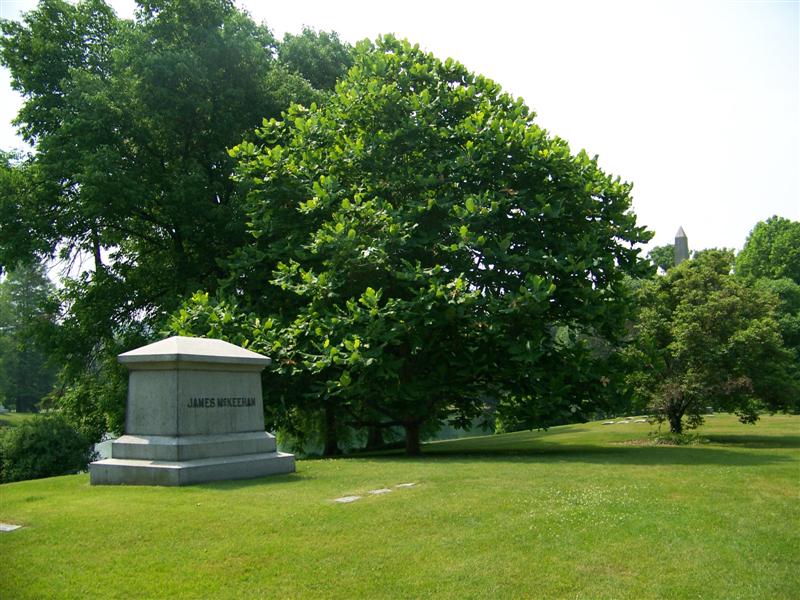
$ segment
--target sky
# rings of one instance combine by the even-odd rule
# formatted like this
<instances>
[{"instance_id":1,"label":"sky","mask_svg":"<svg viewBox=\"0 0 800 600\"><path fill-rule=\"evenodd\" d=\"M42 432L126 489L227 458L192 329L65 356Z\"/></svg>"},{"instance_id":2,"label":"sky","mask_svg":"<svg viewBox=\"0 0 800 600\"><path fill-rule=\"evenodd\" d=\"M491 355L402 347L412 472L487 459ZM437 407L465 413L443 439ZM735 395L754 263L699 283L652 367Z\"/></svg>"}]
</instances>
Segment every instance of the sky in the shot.
<instances>
[{"instance_id":1,"label":"sky","mask_svg":"<svg viewBox=\"0 0 800 600\"><path fill-rule=\"evenodd\" d=\"M344 0L278 2L241 0L236 3L278 35L298 33L305 24L319 30L333 30L350 43L389 32L413 42L442 59L453 57L473 71L493 79L536 111L538 125L569 142L574 153L582 149L598 157L602 169L633 183L633 207L639 222L656 234L649 246L670 243L681 225L693 250L714 247L741 248L754 224L773 215L800 221L800 0L750 1L719 0L671 1L562 0L538 1L419 1L387 2ZM0 149L23 148L10 123L22 101L11 89L7 72L0 73ZM0 0L0 17L13 18L35 6L31 0ZM133 0L110 0L120 17L133 18Z\"/></svg>"}]
</instances>

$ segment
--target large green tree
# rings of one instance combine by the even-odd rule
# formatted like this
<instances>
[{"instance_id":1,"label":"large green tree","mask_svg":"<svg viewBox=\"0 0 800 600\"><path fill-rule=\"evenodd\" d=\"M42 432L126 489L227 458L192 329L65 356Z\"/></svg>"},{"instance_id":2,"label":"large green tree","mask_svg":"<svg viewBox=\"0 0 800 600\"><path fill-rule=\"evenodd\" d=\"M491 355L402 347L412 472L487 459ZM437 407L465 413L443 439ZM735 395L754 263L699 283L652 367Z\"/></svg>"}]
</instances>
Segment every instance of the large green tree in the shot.
<instances>
[{"instance_id":1,"label":"large green tree","mask_svg":"<svg viewBox=\"0 0 800 600\"><path fill-rule=\"evenodd\" d=\"M707 250L669 271L665 275L642 283L639 288L640 313L634 331L635 346L629 348L632 364L636 366L631 377L639 392L649 403L649 409L657 418L668 421L672 432L681 433L686 426L694 427L700 424L707 407L736 412L743 422L755 422L760 411L785 409L793 406L800 391L794 354L784 346L776 315L777 299L775 295L732 275L733 254L729 251Z\"/></svg>"},{"instance_id":2,"label":"large green tree","mask_svg":"<svg viewBox=\"0 0 800 600\"><path fill-rule=\"evenodd\" d=\"M50 295L54 286L48 279L41 264L20 264L9 272L0 283L0 402L20 412L37 411L41 401L52 389L56 379L56 369L52 364L48 364L47 357L41 348L35 342L37 330L51 326L53 315L48 311Z\"/></svg>"},{"instance_id":3,"label":"large green tree","mask_svg":"<svg viewBox=\"0 0 800 600\"><path fill-rule=\"evenodd\" d=\"M667 244L664 245L653 247L648 254L648 259L657 267L661 269L665 272L675 266L674 251L674 244Z\"/></svg>"},{"instance_id":4,"label":"large green tree","mask_svg":"<svg viewBox=\"0 0 800 600\"><path fill-rule=\"evenodd\" d=\"M583 391L602 385L603 371L589 367L593 354L588 343L561 343L556 333L567 326L574 335L614 341L622 331L630 304L624 275L640 275L649 269L634 246L650 238L631 212L630 186L603 173L585 151L572 156L566 142L539 129L525 104L503 93L498 85L451 60L442 62L405 42L388 37L358 46L354 66L326 104L309 108L293 106L281 121L271 121L258 131L256 143L241 143L233 153L240 161L238 178L251 184L247 207L253 241L231 260L226 302L210 303L207 296L198 296L173 321L173 331L204 333L219 326L220 307L231 323L239 310L251 332L242 336L274 356L276 372L289 388L287 413L323 410L328 433L343 421L356 426L403 426L408 453L419 453L420 431L447 418L463 424L482 411L486 395L512 397L543 425L556 413L593 410L591 394L564 394L576 356L586 363L580 370Z\"/></svg>"},{"instance_id":5,"label":"large green tree","mask_svg":"<svg viewBox=\"0 0 800 600\"><path fill-rule=\"evenodd\" d=\"M239 200L239 185L230 178L235 161L226 153L266 118L278 116L291 102L319 103L329 91L316 88L295 65L277 58L280 45L265 26L257 25L229 0L141 0L134 21L120 20L103 0L83 0L74 5L60 0L44 0L20 22L3 21L0 57L11 73L13 87L26 97L16 121L22 134L36 148L23 184L19 176L6 178L17 187L1 201L0 265L9 266L24 253L42 256L59 255L71 269L61 294L62 318L51 342L67 364L67 379L79 384L77 389L92 390L98 371L113 372L115 354L154 335L167 315L195 288L214 289L224 272L220 261L247 241L246 216ZM99 410L94 392L80 393L84 412ZM348 49L335 39L326 41L326 53L332 44L346 54ZM309 54L314 55L313 39L307 40ZM343 72L327 72L332 82ZM106 426L120 426L118 418Z\"/></svg>"},{"instance_id":6,"label":"large green tree","mask_svg":"<svg viewBox=\"0 0 800 600\"><path fill-rule=\"evenodd\" d=\"M796 354L798 370L800 367L800 285L789 278L773 279L762 278L755 281L754 285L775 295L778 300L776 315L784 342L787 348L793 349Z\"/></svg>"},{"instance_id":7,"label":"large green tree","mask_svg":"<svg viewBox=\"0 0 800 600\"><path fill-rule=\"evenodd\" d=\"M735 273L760 288L774 293L778 297L777 317L785 345L794 351L799 361L797 365L800 370L800 223L776 216L758 223L751 232L742 251L736 256Z\"/></svg>"},{"instance_id":8,"label":"large green tree","mask_svg":"<svg viewBox=\"0 0 800 600\"><path fill-rule=\"evenodd\" d=\"M736 257L735 268L737 274L745 277L775 279L788 278L800 285L800 222L773 215L768 220L757 223L749 235L742 250Z\"/></svg>"},{"instance_id":9,"label":"large green tree","mask_svg":"<svg viewBox=\"0 0 800 600\"><path fill-rule=\"evenodd\" d=\"M286 33L282 42L278 48L278 57L287 67L293 70L309 82L314 88L324 90L332 90L338 79L353 65L353 57L349 45L342 43L338 36L335 32L316 31L309 27L304 27L302 32L297 35Z\"/></svg>"}]
</instances>

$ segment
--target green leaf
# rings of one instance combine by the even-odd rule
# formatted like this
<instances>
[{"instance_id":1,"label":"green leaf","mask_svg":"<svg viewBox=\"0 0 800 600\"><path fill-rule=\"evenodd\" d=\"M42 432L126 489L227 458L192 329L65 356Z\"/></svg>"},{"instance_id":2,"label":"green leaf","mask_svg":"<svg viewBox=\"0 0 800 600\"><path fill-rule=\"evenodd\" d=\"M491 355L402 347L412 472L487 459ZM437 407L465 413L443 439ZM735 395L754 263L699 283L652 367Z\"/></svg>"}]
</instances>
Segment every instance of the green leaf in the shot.
<instances>
[{"instance_id":1,"label":"green leaf","mask_svg":"<svg viewBox=\"0 0 800 600\"><path fill-rule=\"evenodd\" d=\"M339 381L341 387L346 387L350 386L351 382L352 382L350 374L348 371L344 371L341 375Z\"/></svg>"}]
</instances>

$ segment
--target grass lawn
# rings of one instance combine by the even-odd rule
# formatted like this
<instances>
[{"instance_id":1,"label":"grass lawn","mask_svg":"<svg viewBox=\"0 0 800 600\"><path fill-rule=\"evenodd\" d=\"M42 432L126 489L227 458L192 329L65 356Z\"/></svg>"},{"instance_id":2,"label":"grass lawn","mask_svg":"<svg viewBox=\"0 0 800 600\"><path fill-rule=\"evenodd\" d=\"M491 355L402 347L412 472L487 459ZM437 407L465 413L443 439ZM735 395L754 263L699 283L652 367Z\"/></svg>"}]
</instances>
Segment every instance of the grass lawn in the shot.
<instances>
[{"instance_id":1,"label":"grass lawn","mask_svg":"<svg viewBox=\"0 0 800 600\"><path fill-rule=\"evenodd\" d=\"M208 484L182 488L130 487L90 487L87 474L0 485L0 521L25 525L21 530L0 534L0 598L436 598L798 598L800 587L800 417L767 416L754 426L739 425L733 416L713 416L700 432L712 442L688 448L623 444L626 440L646 438L648 424L603 425L595 423L554 428L547 432L528 432L427 444L420 459L393 456L299 461L296 474L258 480ZM347 495L363 495L356 503L338 504L332 500ZM369 489L392 488L392 493L368 495ZM393 487L409 481L418 485L408 488Z\"/></svg>"},{"instance_id":2,"label":"grass lawn","mask_svg":"<svg viewBox=\"0 0 800 600\"><path fill-rule=\"evenodd\" d=\"M15 413L9 412L0 414L0 429L7 427L12 427L20 424L25 421L34 417L36 413Z\"/></svg>"}]
</instances>

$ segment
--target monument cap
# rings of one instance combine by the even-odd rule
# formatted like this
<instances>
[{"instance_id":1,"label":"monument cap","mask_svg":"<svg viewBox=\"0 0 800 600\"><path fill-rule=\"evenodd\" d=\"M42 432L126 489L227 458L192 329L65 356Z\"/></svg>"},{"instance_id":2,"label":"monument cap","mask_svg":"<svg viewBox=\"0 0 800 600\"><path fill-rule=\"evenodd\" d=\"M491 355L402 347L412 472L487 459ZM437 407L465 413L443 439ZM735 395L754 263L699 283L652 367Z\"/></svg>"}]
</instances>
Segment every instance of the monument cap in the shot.
<instances>
[{"instance_id":1,"label":"monument cap","mask_svg":"<svg viewBox=\"0 0 800 600\"><path fill-rule=\"evenodd\" d=\"M119 362L125 364L170 362L171 363L215 363L244 365L265 367L272 362L269 358L260 354L240 347L222 340L179 336L174 336L118 355Z\"/></svg>"}]
</instances>

